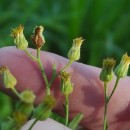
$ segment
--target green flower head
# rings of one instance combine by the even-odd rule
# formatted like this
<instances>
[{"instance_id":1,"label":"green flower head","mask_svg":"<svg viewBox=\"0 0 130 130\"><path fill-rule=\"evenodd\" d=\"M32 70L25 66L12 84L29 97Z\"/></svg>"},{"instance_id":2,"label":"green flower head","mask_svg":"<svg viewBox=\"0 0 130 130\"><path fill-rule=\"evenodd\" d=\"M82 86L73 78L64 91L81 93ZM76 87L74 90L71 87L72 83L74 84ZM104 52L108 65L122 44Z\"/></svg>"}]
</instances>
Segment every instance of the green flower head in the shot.
<instances>
[{"instance_id":1,"label":"green flower head","mask_svg":"<svg viewBox=\"0 0 130 130\"><path fill-rule=\"evenodd\" d=\"M100 80L104 82L108 82L112 80L113 76L113 69L116 63L116 61L115 60L111 58L106 58L108 59L104 59L103 62L103 66L102 70L100 74Z\"/></svg>"},{"instance_id":2,"label":"green flower head","mask_svg":"<svg viewBox=\"0 0 130 130\"><path fill-rule=\"evenodd\" d=\"M11 35L14 39L14 43L15 43L17 48L23 50L27 48L28 47L28 43L23 33L24 27L20 25L20 26L16 28L11 30Z\"/></svg>"},{"instance_id":3,"label":"green flower head","mask_svg":"<svg viewBox=\"0 0 130 130\"><path fill-rule=\"evenodd\" d=\"M83 40L81 36L80 38L73 39L73 43L71 48L68 53L68 58L73 61L76 61L80 59L80 49L82 44L84 40L84 38Z\"/></svg>"},{"instance_id":4,"label":"green flower head","mask_svg":"<svg viewBox=\"0 0 130 130\"><path fill-rule=\"evenodd\" d=\"M29 90L24 90L26 91L23 91L20 95L23 102L28 103L33 103L36 97L33 92Z\"/></svg>"},{"instance_id":5,"label":"green flower head","mask_svg":"<svg viewBox=\"0 0 130 130\"><path fill-rule=\"evenodd\" d=\"M68 95L72 93L73 89L73 84L71 82L71 75L68 73L64 71L60 73L61 81L61 90L64 95Z\"/></svg>"},{"instance_id":6,"label":"green flower head","mask_svg":"<svg viewBox=\"0 0 130 130\"><path fill-rule=\"evenodd\" d=\"M44 100L45 105L50 109L52 109L56 104L56 99L51 95L47 95Z\"/></svg>"},{"instance_id":7,"label":"green flower head","mask_svg":"<svg viewBox=\"0 0 130 130\"><path fill-rule=\"evenodd\" d=\"M1 66L0 69L0 74L2 77L2 81L4 86L7 88L13 89L17 83L17 81L15 77L13 76L8 68L9 67L3 66Z\"/></svg>"},{"instance_id":8,"label":"green flower head","mask_svg":"<svg viewBox=\"0 0 130 130\"><path fill-rule=\"evenodd\" d=\"M122 58L119 65L117 66L115 70L115 74L118 78L122 78L127 76L128 71L130 63L130 58L127 54L126 52L122 57Z\"/></svg>"}]
</instances>

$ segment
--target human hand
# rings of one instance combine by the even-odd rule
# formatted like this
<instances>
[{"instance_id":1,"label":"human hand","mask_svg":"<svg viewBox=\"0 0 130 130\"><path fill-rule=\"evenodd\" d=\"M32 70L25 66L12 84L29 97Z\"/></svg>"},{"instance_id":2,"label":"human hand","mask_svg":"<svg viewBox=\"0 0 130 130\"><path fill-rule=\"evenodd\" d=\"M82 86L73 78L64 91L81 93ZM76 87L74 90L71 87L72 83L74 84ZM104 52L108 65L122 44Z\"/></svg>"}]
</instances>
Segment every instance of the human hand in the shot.
<instances>
[{"instance_id":1,"label":"human hand","mask_svg":"<svg viewBox=\"0 0 130 130\"><path fill-rule=\"evenodd\" d=\"M70 119L79 112L83 112L84 118L81 123L82 126L85 127L84 130L90 129L91 130L101 130L103 126L103 122L104 100L104 96L103 85L99 78L100 69L95 67L90 66L75 62L68 70L72 75L72 81L74 85L74 90L70 97ZM43 86L44 83L38 67L36 63L29 58L23 51L18 50L14 47L0 48L0 65L7 65L11 71L18 81L16 88L18 91L22 91L25 89L30 89L34 91L37 96L36 105L42 101L45 94L45 89ZM129 96L130 89L129 85L130 81L129 77L120 80L118 87L111 100L109 103L107 116L109 124L109 130L129 130L130 126L129 121L130 123L130 94ZM57 67L57 71L61 69L67 62L68 60L55 54L50 53L46 52L42 52L41 57L45 70L49 79L51 76L52 68L52 64L55 63ZM56 96L57 100L57 105L54 110L58 113L62 115L63 111L62 106L62 102L63 98L59 90L59 78L57 78L54 83L52 87L51 92ZM108 95L112 89L115 79L109 84ZM6 92L6 93L10 94L10 91L5 90L2 86L2 91ZM30 49L29 51L34 54L36 50Z\"/></svg>"},{"instance_id":2,"label":"human hand","mask_svg":"<svg viewBox=\"0 0 130 130\"><path fill-rule=\"evenodd\" d=\"M57 122L52 119L48 119L44 121L38 121L34 126L32 129L33 130L72 130L68 128L58 122ZM20 129L23 130L28 130L32 123L33 123L34 119L33 119L29 121Z\"/></svg>"}]
</instances>

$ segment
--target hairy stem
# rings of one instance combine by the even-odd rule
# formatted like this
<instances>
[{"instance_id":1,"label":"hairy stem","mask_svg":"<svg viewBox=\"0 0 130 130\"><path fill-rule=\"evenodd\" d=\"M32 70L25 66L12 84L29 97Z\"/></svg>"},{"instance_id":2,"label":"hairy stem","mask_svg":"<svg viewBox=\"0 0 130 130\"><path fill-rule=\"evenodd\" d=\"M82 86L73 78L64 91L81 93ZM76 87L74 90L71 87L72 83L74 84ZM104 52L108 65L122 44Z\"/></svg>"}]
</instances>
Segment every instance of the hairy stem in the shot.
<instances>
[{"instance_id":1,"label":"hairy stem","mask_svg":"<svg viewBox=\"0 0 130 130\"><path fill-rule=\"evenodd\" d=\"M105 81L104 86L104 92L105 98L105 102L104 115L104 121L103 130L107 130L107 108L108 104L107 95L107 83Z\"/></svg>"},{"instance_id":2,"label":"hairy stem","mask_svg":"<svg viewBox=\"0 0 130 130\"><path fill-rule=\"evenodd\" d=\"M43 78L45 82L46 90L46 94L49 95L50 95L50 90L48 81L47 77L45 73L45 71L41 61L40 54L40 48L38 48L37 51L37 62L40 68L42 75Z\"/></svg>"},{"instance_id":3,"label":"hairy stem","mask_svg":"<svg viewBox=\"0 0 130 130\"><path fill-rule=\"evenodd\" d=\"M21 98L21 97L17 90L16 91L15 86L12 90L16 95L20 100Z\"/></svg>"},{"instance_id":4,"label":"hairy stem","mask_svg":"<svg viewBox=\"0 0 130 130\"><path fill-rule=\"evenodd\" d=\"M116 82L112 91L108 99L108 103L109 102L115 91L119 82L120 78L118 78L117 77Z\"/></svg>"},{"instance_id":5,"label":"hairy stem","mask_svg":"<svg viewBox=\"0 0 130 130\"><path fill-rule=\"evenodd\" d=\"M63 71L71 65L73 61L71 59L61 70L57 73L55 77L53 77L53 78L49 83L49 88L51 85L58 76L60 73L61 72Z\"/></svg>"},{"instance_id":6,"label":"hairy stem","mask_svg":"<svg viewBox=\"0 0 130 130\"><path fill-rule=\"evenodd\" d=\"M69 96L67 95L65 95L65 125L67 126L68 125L69 113Z\"/></svg>"},{"instance_id":7,"label":"hairy stem","mask_svg":"<svg viewBox=\"0 0 130 130\"><path fill-rule=\"evenodd\" d=\"M24 49L24 51L32 60L37 61L37 58L26 49Z\"/></svg>"},{"instance_id":8,"label":"hairy stem","mask_svg":"<svg viewBox=\"0 0 130 130\"><path fill-rule=\"evenodd\" d=\"M47 77L45 73L45 71L42 64L40 56L40 49L42 48L38 48L37 51L37 57L36 57L33 55L26 49L24 51L31 59L37 62L41 71L43 79L44 79L46 88L46 94L49 95L50 95L50 91L49 84Z\"/></svg>"},{"instance_id":9,"label":"hairy stem","mask_svg":"<svg viewBox=\"0 0 130 130\"><path fill-rule=\"evenodd\" d=\"M69 62L60 70L63 71L67 68L72 64L73 60L69 60Z\"/></svg>"}]
</instances>

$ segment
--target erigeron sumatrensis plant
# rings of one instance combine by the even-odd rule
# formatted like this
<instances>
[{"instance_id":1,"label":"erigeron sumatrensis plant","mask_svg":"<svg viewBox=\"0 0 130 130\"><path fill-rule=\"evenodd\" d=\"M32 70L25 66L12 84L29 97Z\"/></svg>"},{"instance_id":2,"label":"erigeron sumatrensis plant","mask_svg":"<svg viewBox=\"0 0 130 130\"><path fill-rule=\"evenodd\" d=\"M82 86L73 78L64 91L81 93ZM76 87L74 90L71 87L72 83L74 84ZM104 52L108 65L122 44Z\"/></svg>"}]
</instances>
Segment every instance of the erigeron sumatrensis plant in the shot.
<instances>
[{"instance_id":1,"label":"erigeron sumatrensis plant","mask_svg":"<svg viewBox=\"0 0 130 130\"><path fill-rule=\"evenodd\" d=\"M14 77L7 66L3 64L0 68L0 74L2 78L2 82L4 87L8 89L8 88L12 90L15 93L19 100L17 101L15 112L14 110L13 115L9 120L9 124L7 128L2 128L5 130L20 130L23 125L30 119L35 118L34 122L32 124L28 130L31 130L35 124L38 120L45 120L50 117L51 118L63 123L65 125L70 128L74 130L82 119L84 114L80 113L76 113L78 114L69 122L69 97L70 95L73 91L73 84L71 81L71 74L65 70L75 61L80 59L80 47L84 40L80 37L73 40L73 44L68 54L69 61L57 74L56 71L56 67L55 63L53 66L53 70L51 80L48 80L41 60L40 53L42 47L45 43L45 40L43 34L42 34L44 29L43 26L36 26L34 30L34 34L32 36L32 40L36 47L37 54L36 57L28 51L27 46L28 48L28 42L25 37L23 31L24 31L24 27L20 25L20 26L16 28L11 30L11 36L14 38L14 42L17 48L25 52L32 60L38 64L44 81L45 83L46 90L46 94L42 103L41 103L36 107L34 107L34 103L36 96L31 90L24 90L23 92L19 93L16 89L15 87L17 83L17 77ZM54 96L52 95L50 90L53 82L58 76L61 78L61 82L60 87L61 92L64 96L65 101L64 99L63 105L65 112L65 116L64 118L60 116L53 112L52 111L52 110L56 104L56 100Z\"/></svg>"},{"instance_id":2,"label":"erigeron sumatrensis plant","mask_svg":"<svg viewBox=\"0 0 130 130\"><path fill-rule=\"evenodd\" d=\"M42 47L45 43L45 40L43 34L42 34L44 29L43 26L38 26L34 29L34 33L32 36L32 40L36 47L37 55L35 56L31 53L29 52L27 48L28 46L28 42L25 37L23 32L24 28L24 27L20 25L20 26L16 28L11 30L11 35L14 39L14 42L17 48L23 51L35 62L39 65L39 69L41 72L43 79L45 83L46 90L46 94L43 101L36 107L34 107L34 103L36 96L31 90L24 90L23 92L19 93L16 89L15 87L17 83L17 77L14 77L7 66L5 65L0 66L0 74L2 78L2 82L4 87L8 89L8 88L12 90L16 95L18 97L18 101L16 104L16 108L13 113L8 122L7 128L3 128L3 130L20 130L23 125L30 119L35 118L34 122L33 122L28 130L31 130L35 124L38 120L46 120L47 118L51 118L56 120L57 121L61 122L68 127L73 130L75 130L82 119L83 117L83 113L77 113L77 114L70 122L69 119L69 97L72 92L73 92L74 86L72 82L71 81L71 73L67 72L66 69L71 66L72 63L80 59L80 48L84 40L82 37L74 39L73 40L72 46L69 51L68 54L69 61L57 74L56 69L56 65L54 64L52 70L53 68L52 76L50 80L49 81L47 77L41 60L40 53ZM109 102L117 87L118 83L120 79L125 77L127 74L130 62L130 58L127 54L124 54L120 63L116 68L115 71L113 71L116 61L112 58L108 58L103 60L103 66L100 75L100 80L104 82L104 98L105 102L104 109L104 115L103 130L107 130L109 126L109 122L107 120L107 108L109 104ZM56 104L56 100L54 96L52 95L50 90L52 85L52 84L57 77L60 77L61 81L60 86L60 90L64 97L63 108L64 106L65 117L62 117L58 115L52 111L54 107ZM112 91L109 96L108 94L107 96L107 90L108 84L113 78L113 73L115 72L117 78L114 86Z\"/></svg>"}]
</instances>

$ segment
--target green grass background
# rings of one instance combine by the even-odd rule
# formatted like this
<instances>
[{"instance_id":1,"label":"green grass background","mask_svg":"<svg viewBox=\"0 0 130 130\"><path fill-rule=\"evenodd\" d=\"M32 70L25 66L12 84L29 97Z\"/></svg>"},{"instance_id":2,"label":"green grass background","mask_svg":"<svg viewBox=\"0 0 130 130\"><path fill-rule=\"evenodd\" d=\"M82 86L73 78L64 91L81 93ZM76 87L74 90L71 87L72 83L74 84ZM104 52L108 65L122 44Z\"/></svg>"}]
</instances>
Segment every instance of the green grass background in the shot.
<instances>
[{"instance_id":1,"label":"green grass background","mask_svg":"<svg viewBox=\"0 0 130 130\"><path fill-rule=\"evenodd\" d=\"M24 25L25 29L25 35L29 42L30 47L34 47L31 40L30 36L32 35L33 29L36 25L43 25L45 29L44 34L46 40L46 44L43 48L44 50L53 52L66 57L69 49L71 47L72 39L82 36L85 40L85 41L81 49L82 49L80 62L100 67L102 66L102 59L108 57L115 57L118 63L123 53L127 52L130 56L130 0L67 0L16 0L11 1L7 0L0 0L0 47L9 46L14 45L13 40L10 36L10 29L15 27L20 24ZM4 95L0 93L0 121L5 117L11 112L12 108L11 99Z\"/></svg>"}]
</instances>

